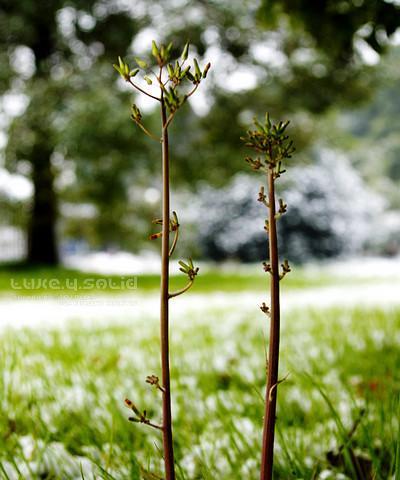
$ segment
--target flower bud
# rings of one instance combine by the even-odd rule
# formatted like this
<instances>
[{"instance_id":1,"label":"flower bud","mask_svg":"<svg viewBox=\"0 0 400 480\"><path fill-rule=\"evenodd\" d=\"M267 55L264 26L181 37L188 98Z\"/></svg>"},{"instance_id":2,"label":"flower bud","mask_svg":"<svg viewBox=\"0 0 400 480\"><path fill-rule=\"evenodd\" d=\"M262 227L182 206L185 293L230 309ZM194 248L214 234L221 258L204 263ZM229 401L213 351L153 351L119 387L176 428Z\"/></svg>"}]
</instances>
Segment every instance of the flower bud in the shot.
<instances>
[{"instance_id":1,"label":"flower bud","mask_svg":"<svg viewBox=\"0 0 400 480\"><path fill-rule=\"evenodd\" d=\"M202 75L204 79L206 78L209 70L210 70L211 64L212 63L208 63L205 68L203 72L203 75Z\"/></svg>"},{"instance_id":2,"label":"flower bud","mask_svg":"<svg viewBox=\"0 0 400 480\"><path fill-rule=\"evenodd\" d=\"M189 51L189 42L187 42L184 47L181 57L182 60L185 61L187 60Z\"/></svg>"},{"instance_id":3,"label":"flower bud","mask_svg":"<svg viewBox=\"0 0 400 480\"><path fill-rule=\"evenodd\" d=\"M148 66L147 62L141 59L137 58L135 58L135 60L138 66L143 69L146 69Z\"/></svg>"},{"instance_id":4,"label":"flower bud","mask_svg":"<svg viewBox=\"0 0 400 480\"><path fill-rule=\"evenodd\" d=\"M197 59L194 59L195 74L195 78L196 80L200 80L202 76L202 75Z\"/></svg>"},{"instance_id":5,"label":"flower bud","mask_svg":"<svg viewBox=\"0 0 400 480\"><path fill-rule=\"evenodd\" d=\"M152 44L152 54L155 58L159 58L159 51L156 43L153 39Z\"/></svg>"}]
</instances>

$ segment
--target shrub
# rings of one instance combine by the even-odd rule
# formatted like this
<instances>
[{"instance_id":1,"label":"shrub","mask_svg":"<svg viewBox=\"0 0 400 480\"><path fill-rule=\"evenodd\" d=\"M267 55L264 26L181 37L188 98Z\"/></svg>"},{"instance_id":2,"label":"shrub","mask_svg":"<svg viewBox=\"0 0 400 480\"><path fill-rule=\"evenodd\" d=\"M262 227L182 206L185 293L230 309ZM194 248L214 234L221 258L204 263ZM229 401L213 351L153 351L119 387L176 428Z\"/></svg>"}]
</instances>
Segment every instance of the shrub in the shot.
<instances>
[{"instance_id":1,"label":"shrub","mask_svg":"<svg viewBox=\"0 0 400 480\"><path fill-rule=\"evenodd\" d=\"M372 220L380 214L383 204L382 200L366 186L357 172L343 155L322 149L313 155L317 158L313 164L292 167L282 179L279 188L285 191L285 198L290 206L286 215L282 218L279 231L282 255L287 255L289 251L292 261L299 263L314 259L332 258L341 255L358 253L362 251L371 233ZM201 222L199 233L199 244L204 256L213 260L236 259L244 261L256 261L262 259L265 251L264 235L259 223L263 218L263 209L250 199L259 182L254 176L239 174L223 189L217 189L207 186L200 190L200 203L199 207Z\"/></svg>"}]
</instances>

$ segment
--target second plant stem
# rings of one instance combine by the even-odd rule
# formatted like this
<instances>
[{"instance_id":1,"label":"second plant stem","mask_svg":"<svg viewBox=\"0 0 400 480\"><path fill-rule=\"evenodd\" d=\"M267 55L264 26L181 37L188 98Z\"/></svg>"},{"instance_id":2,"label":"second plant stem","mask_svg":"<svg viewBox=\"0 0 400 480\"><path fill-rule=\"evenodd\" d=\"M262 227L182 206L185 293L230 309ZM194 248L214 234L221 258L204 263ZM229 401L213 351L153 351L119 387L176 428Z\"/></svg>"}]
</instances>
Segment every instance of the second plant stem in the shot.
<instances>
[{"instance_id":1,"label":"second plant stem","mask_svg":"<svg viewBox=\"0 0 400 480\"><path fill-rule=\"evenodd\" d=\"M276 218L275 195L275 184L274 169L270 167L267 174L268 190L269 219L268 226L269 250L269 259L271 267L270 296L271 296L269 350L267 368L267 383L265 405L261 467L260 480L272 480L273 459L276 413L279 357L280 327L279 282L279 263Z\"/></svg>"},{"instance_id":2,"label":"second plant stem","mask_svg":"<svg viewBox=\"0 0 400 480\"><path fill-rule=\"evenodd\" d=\"M175 480L174 457L172 429L170 382L169 347L169 236L170 210L169 165L169 152L167 119L165 102L162 93L161 100L162 138L162 245L161 292L160 330L161 342L161 360L163 392L162 402L163 420L162 424L164 460L166 480Z\"/></svg>"}]
</instances>

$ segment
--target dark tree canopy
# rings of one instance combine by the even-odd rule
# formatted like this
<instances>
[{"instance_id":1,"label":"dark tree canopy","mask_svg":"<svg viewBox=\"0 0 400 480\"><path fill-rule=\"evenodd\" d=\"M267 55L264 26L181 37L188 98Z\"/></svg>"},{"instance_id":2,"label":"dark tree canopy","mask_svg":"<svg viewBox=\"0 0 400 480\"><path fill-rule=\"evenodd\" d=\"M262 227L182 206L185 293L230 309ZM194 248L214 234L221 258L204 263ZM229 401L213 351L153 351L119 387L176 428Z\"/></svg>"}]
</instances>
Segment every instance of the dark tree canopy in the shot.
<instances>
[{"instance_id":1,"label":"dark tree canopy","mask_svg":"<svg viewBox=\"0 0 400 480\"><path fill-rule=\"evenodd\" d=\"M388 39L400 25L400 5L384 0L320 0L311 2L306 0L263 0L260 10L260 17L267 27L274 27L278 24L282 14L286 15L293 29L303 28L315 40L316 46L329 56L337 66L346 66L353 60L355 52L354 47L354 40L356 35L360 35L368 45L378 53L383 53L388 44Z\"/></svg>"},{"instance_id":2,"label":"dark tree canopy","mask_svg":"<svg viewBox=\"0 0 400 480\"><path fill-rule=\"evenodd\" d=\"M329 107L338 103L351 104L358 103L370 97L375 81L375 70L364 63L361 52L369 49L376 54L384 54L390 42L390 37L400 25L400 5L384 0L320 0L311 2L306 0L263 0L258 14L261 25L267 29L279 29L286 32L282 48L291 60L293 81L288 85L287 93L297 104L298 99L312 111L320 114ZM312 61L302 63L297 61L296 55L302 51L304 52L314 50Z\"/></svg>"}]
</instances>

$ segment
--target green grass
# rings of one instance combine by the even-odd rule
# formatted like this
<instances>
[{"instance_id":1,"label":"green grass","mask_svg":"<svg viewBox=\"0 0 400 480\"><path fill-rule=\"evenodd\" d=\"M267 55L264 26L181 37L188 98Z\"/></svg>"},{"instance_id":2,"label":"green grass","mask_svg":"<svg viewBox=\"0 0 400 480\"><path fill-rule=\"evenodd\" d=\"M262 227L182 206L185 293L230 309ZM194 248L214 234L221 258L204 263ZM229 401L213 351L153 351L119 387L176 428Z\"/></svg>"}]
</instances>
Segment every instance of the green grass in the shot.
<instances>
[{"instance_id":1,"label":"green grass","mask_svg":"<svg viewBox=\"0 0 400 480\"><path fill-rule=\"evenodd\" d=\"M139 293L154 292L159 289L160 279L158 275L139 275L135 277L130 275L102 275L82 272L65 268L34 267L28 268L23 265L17 264L11 265L0 265L0 295L29 296L43 296L108 294L131 293L130 287L136 286ZM255 266L252 272L247 272L242 270L229 272L213 267L200 272L193 290L197 293L242 291L264 291L268 279L259 266ZM354 284L354 279L333 277L322 270L318 273L311 274L300 267L296 267L296 275L291 275L285 278L284 289L297 289L335 285ZM186 276L178 274L171 277L171 290L180 288L186 283ZM366 283L377 280L372 277L356 281L358 283ZM55 282L53 288L49 288L50 283Z\"/></svg>"},{"instance_id":2,"label":"green grass","mask_svg":"<svg viewBox=\"0 0 400 480\"><path fill-rule=\"evenodd\" d=\"M141 408L146 408L154 422L160 419L160 400L158 392L144 382L146 375L159 373L157 306L153 315L137 320L119 319L118 326L95 328L76 323L67 325L61 330L9 330L1 334L0 360L1 370L0 385L0 478L45 478L50 479L94 478L89 472L95 464L95 478L140 479L140 467L158 474L162 474L161 445L159 433L144 426L128 422L129 412L122 403L127 395ZM350 447L370 460L377 480L391 479L399 469L400 310L331 309L291 311L283 319L281 377L289 373L288 379L279 386L275 480L356 478L350 461ZM173 315L172 356L172 381L175 441L179 480L250 480L258 478L264 387L264 317L254 309L254 314L239 308L239 304L221 309L206 304L200 312L194 307L185 313ZM351 441L343 451L344 465L332 466L325 455L347 441L347 434L360 414L360 409L366 409Z\"/></svg>"}]
</instances>

